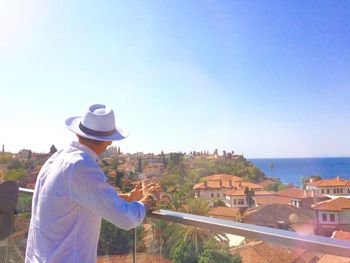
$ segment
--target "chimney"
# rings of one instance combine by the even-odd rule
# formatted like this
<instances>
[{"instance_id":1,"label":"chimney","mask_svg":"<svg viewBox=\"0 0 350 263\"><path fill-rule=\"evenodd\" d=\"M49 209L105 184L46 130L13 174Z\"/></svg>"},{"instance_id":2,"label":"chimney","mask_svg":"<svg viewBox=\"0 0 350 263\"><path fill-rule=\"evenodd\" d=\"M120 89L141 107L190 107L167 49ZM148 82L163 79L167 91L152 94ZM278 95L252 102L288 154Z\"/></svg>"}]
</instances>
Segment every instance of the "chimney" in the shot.
<instances>
[{"instance_id":1,"label":"chimney","mask_svg":"<svg viewBox=\"0 0 350 263\"><path fill-rule=\"evenodd\" d=\"M238 183L238 188L241 188L242 186L240 180Z\"/></svg>"},{"instance_id":2,"label":"chimney","mask_svg":"<svg viewBox=\"0 0 350 263\"><path fill-rule=\"evenodd\" d=\"M232 188L232 180L229 180L229 187Z\"/></svg>"},{"instance_id":3,"label":"chimney","mask_svg":"<svg viewBox=\"0 0 350 263\"><path fill-rule=\"evenodd\" d=\"M309 178L309 182L312 183L313 182L313 178Z\"/></svg>"}]
</instances>

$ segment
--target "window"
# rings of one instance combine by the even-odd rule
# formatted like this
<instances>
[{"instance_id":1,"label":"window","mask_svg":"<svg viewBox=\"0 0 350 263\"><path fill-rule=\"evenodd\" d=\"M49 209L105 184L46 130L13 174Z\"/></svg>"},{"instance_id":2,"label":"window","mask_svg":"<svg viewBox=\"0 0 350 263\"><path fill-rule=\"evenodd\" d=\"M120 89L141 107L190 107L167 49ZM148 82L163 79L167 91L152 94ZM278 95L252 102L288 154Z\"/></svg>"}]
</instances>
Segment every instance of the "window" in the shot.
<instances>
[{"instance_id":1,"label":"window","mask_svg":"<svg viewBox=\"0 0 350 263\"><path fill-rule=\"evenodd\" d=\"M217 193L217 197L219 198L220 197L220 193Z\"/></svg>"},{"instance_id":2,"label":"window","mask_svg":"<svg viewBox=\"0 0 350 263\"><path fill-rule=\"evenodd\" d=\"M323 190L322 188L321 193L324 194L324 189Z\"/></svg>"},{"instance_id":3,"label":"window","mask_svg":"<svg viewBox=\"0 0 350 263\"><path fill-rule=\"evenodd\" d=\"M336 189L334 187L333 192L334 193L336 193Z\"/></svg>"},{"instance_id":4,"label":"window","mask_svg":"<svg viewBox=\"0 0 350 263\"><path fill-rule=\"evenodd\" d=\"M343 193L343 188L341 188L340 191L340 193Z\"/></svg>"},{"instance_id":5,"label":"window","mask_svg":"<svg viewBox=\"0 0 350 263\"><path fill-rule=\"evenodd\" d=\"M211 193L211 197L213 198L214 197L214 193Z\"/></svg>"},{"instance_id":6,"label":"window","mask_svg":"<svg viewBox=\"0 0 350 263\"><path fill-rule=\"evenodd\" d=\"M244 199L238 199L238 205L243 205L244 203Z\"/></svg>"},{"instance_id":7,"label":"window","mask_svg":"<svg viewBox=\"0 0 350 263\"><path fill-rule=\"evenodd\" d=\"M236 205L237 205L236 199L233 199L233 204Z\"/></svg>"},{"instance_id":8,"label":"window","mask_svg":"<svg viewBox=\"0 0 350 263\"><path fill-rule=\"evenodd\" d=\"M330 214L330 220L331 222L335 222L335 215L334 214Z\"/></svg>"},{"instance_id":9,"label":"window","mask_svg":"<svg viewBox=\"0 0 350 263\"><path fill-rule=\"evenodd\" d=\"M328 190L327 188L327 194L331 193L330 192L329 188Z\"/></svg>"},{"instance_id":10,"label":"window","mask_svg":"<svg viewBox=\"0 0 350 263\"><path fill-rule=\"evenodd\" d=\"M322 216L322 221L327 221L327 214L323 213Z\"/></svg>"}]
</instances>

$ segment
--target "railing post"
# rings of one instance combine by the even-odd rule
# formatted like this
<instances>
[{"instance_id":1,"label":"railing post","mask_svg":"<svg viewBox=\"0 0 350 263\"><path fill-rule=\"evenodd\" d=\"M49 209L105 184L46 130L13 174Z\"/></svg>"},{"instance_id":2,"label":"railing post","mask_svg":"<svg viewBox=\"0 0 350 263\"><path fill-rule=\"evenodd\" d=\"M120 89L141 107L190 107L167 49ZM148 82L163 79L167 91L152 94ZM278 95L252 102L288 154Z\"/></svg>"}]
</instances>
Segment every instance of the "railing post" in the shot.
<instances>
[{"instance_id":1,"label":"railing post","mask_svg":"<svg viewBox=\"0 0 350 263\"><path fill-rule=\"evenodd\" d=\"M136 263L136 259L137 247L137 228L134 228L133 231L134 232L133 235L134 239L133 250L133 263Z\"/></svg>"}]
</instances>

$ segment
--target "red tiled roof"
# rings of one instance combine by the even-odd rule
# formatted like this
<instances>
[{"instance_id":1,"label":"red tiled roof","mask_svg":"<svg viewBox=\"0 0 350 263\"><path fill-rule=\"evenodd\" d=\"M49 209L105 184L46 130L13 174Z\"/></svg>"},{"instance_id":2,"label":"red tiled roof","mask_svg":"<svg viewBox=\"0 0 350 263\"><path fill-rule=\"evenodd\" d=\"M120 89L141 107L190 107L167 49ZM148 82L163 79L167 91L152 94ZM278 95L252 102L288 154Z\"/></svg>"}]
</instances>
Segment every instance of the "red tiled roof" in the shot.
<instances>
[{"instance_id":1,"label":"red tiled roof","mask_svg":"<svg viewBox=\"0 0 350 263\"><path fill-rule=\"evenodd\" d=\"M119 255L99 256L97 258L97 263L127 263L132 262L133 256L132 254L128 254L126 255ZM148 254L142 253L137 253L136 260L139 263L171 263L171 261L167 259L162 258L161 256Z\"/></svg>"},{"instance_id":2,"label":"red tiled roof","mask_svg":"<svg viewBox=\"0 0 350 263\"><path fill-rule=\"evenodd\" d=\"M290 205L280 204L271 204L269 205L264 205L258 206L254 208L248 208L245 213L242 217L243 222L247 221L266 222L274 222L283 221L286 223L307 223L315 219L315 214L312 209L308 209L300 208Z\"/></svg>"},{"instance_id":3,"label":"red tiled roof","mask_svg":"<svg viewBox=\"0 0 350 263\"><path fill-rule=\"evenodd\" d=\"M340 211L343 209L350 209L350 198L341 197L337 197L339 198L332 199L317 203L317 204L313 206L313 209L317 210L336 211Z\"/></svg>"},{"instance_id":4,"label":"red tiled roof","mask_svg":"<svg viewBox=\"0 0 350 263\"><path fill-rule=\"evenodd\" d=\"M291 197L282 196L274 195L270 195L266 196L262 195L263 196L256 196L254 197L256 204L261 205L278 204L289 204L292 199Z\"/></svg>"},{"instance_id":5,"label":"red tiled roof","mask_svg":"<svg viewBox=\"0 0 350 263\"><path fill-rule=\"evenodd\" d=\"M277 195L290 197L300 199L313 197L313 194L311 190L307 190L299 188L290 188L288 189L287 189L276 192Z\"/></svg>"},{"instance_id":6,"label":"red tiled roof","mask_svg":"<svg viewBox=\"0 0 350 263\"><path fill-rule=\"evenodd\" d=\"M329 254L326 254L322 256L318 262L319 263L348 263L350 262L350 258L343 257ZM332 238L347 240L350 240L350 232L344 231L334 231L332 235Z\"/></svg>"},{"instance_id":7,"label":"red tiled roof","mask_svg":"<svg viewBox=\"0 0 350 263\"><path fill-rule=\"evenodd\" d=\"M328 179L324 179L307 183L305 184L307 185L319 187L323 187L340 186L350 186L350 181L338 177L336 178Z\"/></svg>"},{"instance_id":8,"label":"red tiled roof","mask_svg":"<svg viewBox=\"0 0 350 263\"><path fill-rule=\"evenodd\" d=\"M350 240L350 232L346 231L334 231L332 235L332 238L337 239Z\"/></svg>"},{"instance_id":9,"label":"red tiled roof","mask_svg":"<svg viewBox=\"0 0 350 263\"><path fill-rule=\"evenodd\" d=\"M235 182L242 181L243 179L241 177L233 175L227 174L215 174L201 178L204 180L209 181L221 181L219 180L229 181L231 180Z\"/></svg>"},{"instance_id":10,"label":"red tiled roof","mask_svg":"<svg viewBox=\"0 0 350 263\"><path fill-rule=\"evenodd\" d=\"M271 243L267 243L262 241L254 241L249 243L245 246L238 249L232 250L230 251L238 251L242 258L242 262L245 263L257 262L262 263L273 263L290 262L294 262L297 258L303 254L305 250L303 249L292 248Z\"/></svg>"},{"instance_id":11,"label":"red tiled roof","mask_svg":"<svg viewBox=\"0 0 350 263\"><path fill-rule=\"evenodd\" d=\"M245 188L238 188L240 189L235 189L225 192L225 195L232 196L245 196L245 192L244 194ZM275 192L271 191L255 191L255 196L262 196L271 195L275 195Z\"/></svg>"},{"instance_id":12,"label":"red tiled roof","mask_svg":"<svg viewBox=\"0 0 350 263\"><path fill-rule=\"evenodd\" d=\"M273 181L266 179L268 180L261 181L263 182L259 182L256 184L258 184L263 188L270 185L274 183Z\"/></svg>"},{"instance_id":13,"label":"red tiled roof","mask_svg":"<svg viewBox=\"0 0 350 263\"><path fill-rule=\"evenodd\" d=\"M214 208L209 211L209 215L213 216L226 217L230 217L234 219L235 219L238 214L240 213L240 209L239 208L223 207L218 207Z\"/></svg>"},{"instance_id":14,"label":"red tiled roof","mask_svg":"<svg viewBox=\"0 0 350 263\"><path fill-rule=\"evenodd\" d=\"M350 258L347 258L339 256L328 254L324 254L317 263L348 263L350 262Z\"/></svg>"},{"instance_id":15,"label":"red tiled roof","mask_svg":"<svg viewBox=\"0 0 350 263\"><path fill-rule=\"evenodd\" d=\"M251 189L257 190L257 189L261 190L262 188L262 186L261 185L250 182L237 182L239 183L235 183L235 186L238 188L243 188L247 187Z\"/></svg>"},{"instance_id":16,"label":"red tiled roof","mask_svg":"<svg viewBox=\"0 0 350 263\"><path fill-rule=\"evenodd\" d=\"M221 185L220 186L220 181L206 181L206 187L204 182L202 183L195 184L193 187L193 189L199 189L214 188L212 189L221 188L230 188L232 187L232 183L230 187L230 185L229 181L221 181Z\"/></svg>"}]
</instances>

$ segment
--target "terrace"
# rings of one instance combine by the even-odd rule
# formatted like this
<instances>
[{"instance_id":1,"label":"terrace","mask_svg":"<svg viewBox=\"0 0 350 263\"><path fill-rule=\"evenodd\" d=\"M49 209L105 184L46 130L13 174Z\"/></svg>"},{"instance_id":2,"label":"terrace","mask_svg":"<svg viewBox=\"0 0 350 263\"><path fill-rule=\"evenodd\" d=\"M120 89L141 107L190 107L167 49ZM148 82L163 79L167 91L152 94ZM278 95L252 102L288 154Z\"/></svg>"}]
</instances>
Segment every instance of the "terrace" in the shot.
<instances>
[{"instance_id":1,"label":"terrace","mask_svg":"<svg viewBox=\"0 0 350 263\"><path fill-rule=\"evenodd\" d=\"M158 239L156 231L151 227L155 222L172 223L195 227L204 230L208 230L214 233L220 233L223 237L223 233L245 237L246 240L256 241L256 247L252 246L248 247L231 249L231 251L239 251L245 260L244 262L251 262L246 255L254 248L256 249L265 244L264 249L266 253L271 252L277 261L273 262L281 262L282 256L276 248L287 247L292 252L288 255L289 259L283 258L283 262L321 262L321 257L327 258L335 256L342 259L345 257L350 258L350 241L334 239L315 235L303 235L290 231L241 223L232 221L165 210L158 210L149 212L143 225L134 230L127 231L122 235L126 235L133 241L128 244L124 244L123 249L114 249L118 253L103 255L101 252L97 262L172 262L159 254L161 243ZM20 188L20 196L16 218L22 220L17 220L16 225L11 226L12 230L10 236L0 241L0 262L24 262L24 258L26 235L28 228L27 224L29 211L23 208L23 200L29 200L33 190L30 189ZM110 246L118 246L122 245L111 242ZM158 246L158 250L153 248ZM258 255L262 256L262 252Z\"/></svg>"}]
</instances>

